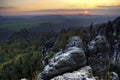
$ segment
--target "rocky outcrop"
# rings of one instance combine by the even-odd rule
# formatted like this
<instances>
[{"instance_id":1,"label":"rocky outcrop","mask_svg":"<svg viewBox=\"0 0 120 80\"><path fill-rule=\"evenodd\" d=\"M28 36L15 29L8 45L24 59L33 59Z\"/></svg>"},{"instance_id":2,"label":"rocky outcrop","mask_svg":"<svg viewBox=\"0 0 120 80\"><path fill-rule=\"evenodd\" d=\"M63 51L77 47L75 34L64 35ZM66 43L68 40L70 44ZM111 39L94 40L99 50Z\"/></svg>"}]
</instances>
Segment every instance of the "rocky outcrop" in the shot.
<instances>
[{"instance_id":1,"label":"rocky outcrop","mask_svg":"<svg viewBox=\"0 0 120 80\"><path fill-rule=\"evenodd\" d=\"M120 66L120 16L115 19L116 20L110 21L103 26L104 25L101 26L102 30L100 31L104 32L106 37L109 42L111 48L111 52L110 57L112 57L112 63L116 65ZM103 33L102 34L103 36Z\"/></svg>"},{"instance_id":2,"label":"rocky outcrop","mask_svg":"<svg viewBox=\"0 0 120 80\"><path fill-rule=\"evenodd\" d=\"M91 67L89 66L85 66L87 67L82 67L82 68L76 71L70 73L66 73L60 76L55 77L50 80L96 80L96 77L93 76Z\"/></svg>"},{"instance_id":3,"label":"rocky outcrop","mask_svg":"<svg viewBox=\"0 0 120 80\"><path fill-rule=\"evenodd\" d=\"M112 72L110 78L110 80L119 80L118 74L114 72Z\"/></svg>"},{"instance_id":4,"label":"rocky outcrop","mask_svg":"<svg viewBox=\"0 0 120 80\"><path fill-rule=\"evenodd\" d=\"M86 59L84 51L82 45L83 47L83 44L81 38L77 36L73 36L75 37L71 37L69 40L65 50L62 52L58 52L51 60L49 64L45 67L44 66L43 72L38 75L37 80L42 80L40 79L48 80L56 76L63 74L67 72L73 71L82 67L86 65Z\"/></svg>"},{"instance_id":5,"label":"rocky outcrop","mask_svg":"<svg viewBox=\"0 0 120 80\"><path fill-rule=\"evenodd\" d=\"M89 42L88 47L88 53L90 55L85 56L84 50L83 47L83 43L80 37L76 36L69 38L68 43L65 48L66 49L55 54L51 60L50 61L48 65L44 67L43 71L37 76L37 80L70 80L98 80L98 78L96 78L92 75L92 70L94 73L98 73L100 77L99 78L104 79L108 78L107 72L112 60L110 50L110 46L105 36L99 35L94 38L93 40ZM114 73L113 72L110 78L112 80L119 80L118 75L117 75ZM89 66L86 66L87 61L87 57L88 59ZM87 67L84 67L85 66ZM81 68L82 67L84 68Z\"/></svg>"},{"instance_id":6,"label":"rocky outcrop","mask_svg":"<svg viewBox=\"0 0 120 80\"><path fill-rule=\"evenodd\" d=\"M116 18L113 22L113 36L114 40L113 38L113 42L112 49L113 47L113 52L114 56L113 54L113 60L114 64L120 66L120 17Z\"/></svg>"},{"instance_id":7,"label":"rocky outcrop","mask_svg":"<svg viewBox=\"0 0 120 80\"><path fill-rule=\"evenodd\" d=\"M76 36L72 37L70 37L68 41L68 45L67 43L66 48L73 47L75 46L81 48L83 47L83 43L80 37Z\"/></svg>"},{"instance_id":8,"label":"rocky outcrop","mask_svg":"<svg viewBox=\"0 0 120 80\"><path fill-rule=\"evenodd\" d=\"M110 49L106 39L104 36L99 35L95 37L96 38L89 42L91 43L88 44L89 52L89 58L88 62L89 60L89 65L92 67L93 71L99 73L99 72L103 72L105 69L106 71L106 69L110 64L110 59L109 55L110 51L109 49Z\"/></svg>"}]
</instances>

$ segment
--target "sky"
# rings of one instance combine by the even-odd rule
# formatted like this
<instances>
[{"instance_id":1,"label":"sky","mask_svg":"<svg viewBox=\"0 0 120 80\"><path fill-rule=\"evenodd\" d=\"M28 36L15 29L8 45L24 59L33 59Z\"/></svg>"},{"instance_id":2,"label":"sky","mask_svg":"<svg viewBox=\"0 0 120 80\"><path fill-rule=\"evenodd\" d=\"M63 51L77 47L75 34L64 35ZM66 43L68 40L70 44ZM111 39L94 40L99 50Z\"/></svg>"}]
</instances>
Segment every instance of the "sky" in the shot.
<instances>
[{"instance_id":1,"label":"sky","mask_svg":"<svg viewBox=\"0 0 120 80\"><path fill-rule=\"evenodd\" d=\"M96 14L106 15L104 14L111 15L120 15L120 0L0 0L0 14L3 15L36 15L43 14L41 15L48 14L95 14L98 15Z\"/></svg>"}]
</instances>

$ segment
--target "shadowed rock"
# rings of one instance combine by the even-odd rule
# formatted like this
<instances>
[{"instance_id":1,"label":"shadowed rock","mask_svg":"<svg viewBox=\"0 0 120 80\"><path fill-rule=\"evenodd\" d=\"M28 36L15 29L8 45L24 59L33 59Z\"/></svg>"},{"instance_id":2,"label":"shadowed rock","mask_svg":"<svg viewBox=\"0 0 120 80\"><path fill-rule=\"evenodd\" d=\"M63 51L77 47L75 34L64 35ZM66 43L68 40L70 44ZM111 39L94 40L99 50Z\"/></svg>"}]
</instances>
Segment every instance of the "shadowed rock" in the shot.
<instances>
[{"instance_id":1,"label":"shadowed rock","mask_svg":"<svg viewBox=\"0 0 120 80\"><path fill-rule=\"evenodd\" d=\"M89 50L90 54L89 59L89 64L92 68L94 72L99 73L101 73L102 76L105 76L105 72L107 69L109 65L110 67L110 64L111 60L109 56L110 56L110 49L108 43L106 39L106 37L99 35L95 37L96 38L92 40L88 45Z\"/></svg>"}]
</instances>

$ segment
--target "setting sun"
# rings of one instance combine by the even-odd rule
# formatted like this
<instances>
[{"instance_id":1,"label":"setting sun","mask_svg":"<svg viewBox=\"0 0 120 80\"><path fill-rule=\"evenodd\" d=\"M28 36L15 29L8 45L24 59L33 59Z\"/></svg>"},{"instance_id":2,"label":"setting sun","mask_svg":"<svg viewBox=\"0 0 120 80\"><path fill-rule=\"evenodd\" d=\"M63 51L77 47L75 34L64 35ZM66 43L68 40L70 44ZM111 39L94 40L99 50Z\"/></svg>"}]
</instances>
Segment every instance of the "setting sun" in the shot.
<instances>
[{"instance_id":1,"label":"setting sun","mask_svg":"<svg viewBox=\"0 0 120 80\"><path fill-rule=\"evenodd\" d=\"M84 11L84 14L88 14L88 11Z\"/></svg>"}]
</instances>

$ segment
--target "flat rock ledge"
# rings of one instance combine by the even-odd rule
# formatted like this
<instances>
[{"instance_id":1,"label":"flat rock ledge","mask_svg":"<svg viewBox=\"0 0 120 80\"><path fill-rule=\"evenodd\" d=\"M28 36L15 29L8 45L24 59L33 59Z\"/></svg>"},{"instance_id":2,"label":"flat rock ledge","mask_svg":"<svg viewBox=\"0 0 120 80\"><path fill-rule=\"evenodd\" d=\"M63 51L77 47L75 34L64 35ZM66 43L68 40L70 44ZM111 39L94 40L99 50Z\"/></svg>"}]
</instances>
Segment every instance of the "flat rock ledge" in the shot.
<instances>
[{"instance_id":1,"label":"flat rock ledge","mask_svg":"<svg viewBox=\"0 0 120 80\"><path fill-rule=\"evenodd\" d=\"M62 75L52 78L51 80L97 80L97 77L94 77L92 73L92 68L89 66L85 66L87 67L82 67L82 68L76 71L70 73L66 73Z\"/></svg>"}]
</instances>

